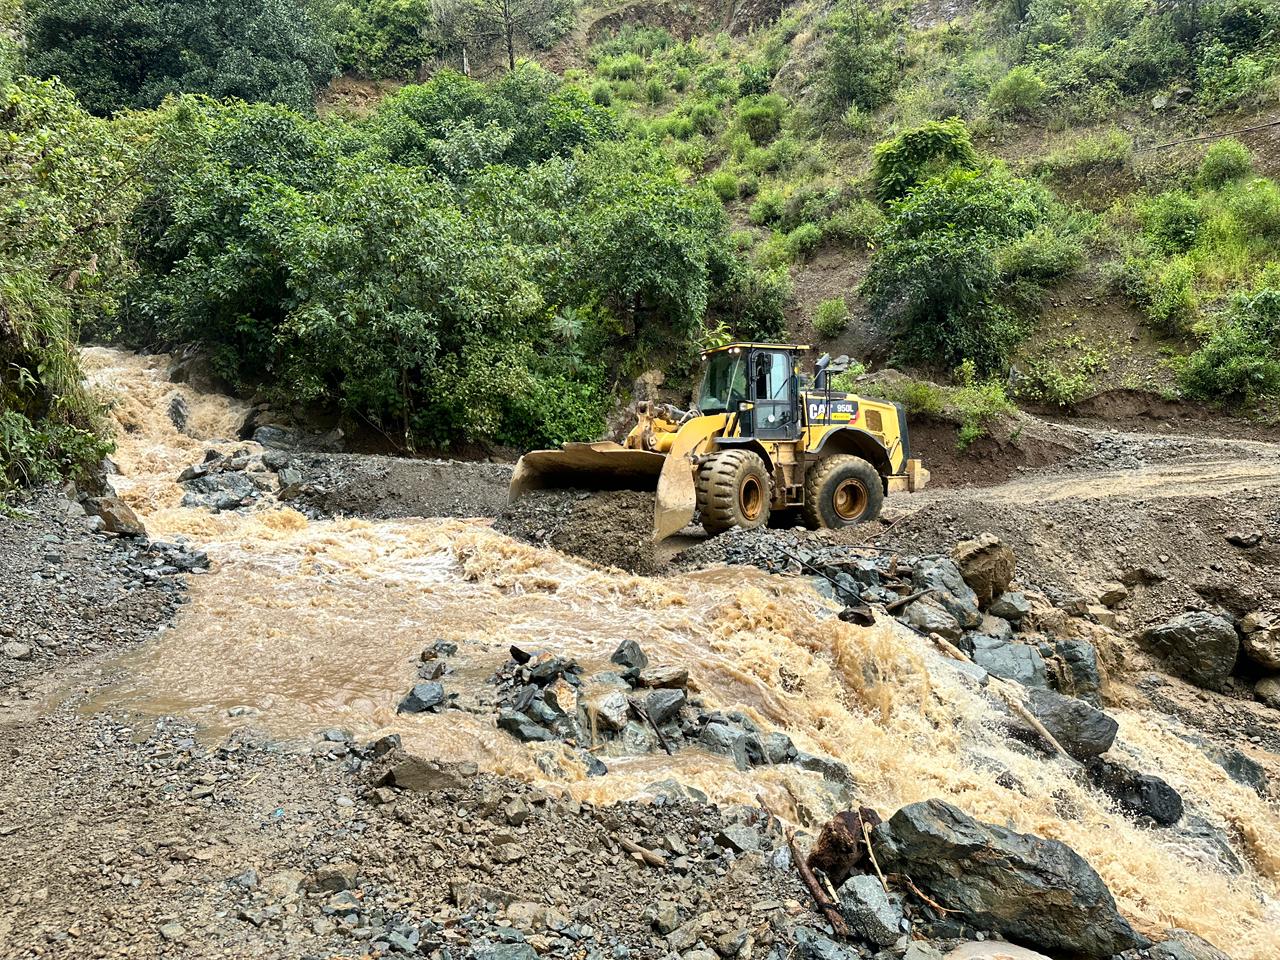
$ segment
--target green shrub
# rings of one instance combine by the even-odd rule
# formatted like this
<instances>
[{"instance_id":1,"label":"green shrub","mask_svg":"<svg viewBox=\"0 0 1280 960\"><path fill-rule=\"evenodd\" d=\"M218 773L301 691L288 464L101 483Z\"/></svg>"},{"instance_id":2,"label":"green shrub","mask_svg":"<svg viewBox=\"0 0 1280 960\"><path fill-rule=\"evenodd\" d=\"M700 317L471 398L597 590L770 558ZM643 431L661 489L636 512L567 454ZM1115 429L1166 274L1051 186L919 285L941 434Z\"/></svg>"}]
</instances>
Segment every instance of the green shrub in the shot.
<instances>
[{"instance_id":1,"label":"green shrub","mask_svg":"<svg viewBox=\"0 0 1280 960\"><path fill-rule=\"evenodd\" d=\"M1000 271L1000 250L1057 214L1052 199L1043 188L1017 179L998 167L984 173L956 170L920 185L909 197L891 206L891 216L862 287L874 312L896 325L900 355L909 360L956 366L971 358L982 372L1000 369L1025 331L1026 323L1002 300L1007 288Z\"/></svg>"},{"instance_id":2,"label":"green shrub","mask_svg":"<svg viewBox=\"0 0 1280 960\"><path fill-rule=\"evenodd\" d=\"M1042 106L1047 84L1028 67L1019 66L1014 68L992 86L988 96L988 104L995 113L1008 116L1034 114Z\"/></svg>"},{"instance_id":3,"label":"green shrub","mask_svg":"<svg viewBox=\"0 0 1280 960\"><path fill-rule=\"evenodd\" d=\"M711 175L708 179L708 183L714 193L719 197L722 202L728 202L738 197L738 180L730 171L722 170Z\"/></svg>"},{"instance_id":4,"label":"green shrub","mask_svg":"<svg viewBox=\"0 0 1280 960\"><path fill-rule=\"evenodd\" d=\"M821 228L815 224L803 224L786 234L786 247L790 254L791 259L803 261L809 259L821 244L823 237Z\"/></svg>"},{"instance_id":5,"label":"green shrub","mask_svg":"<svg viewBox=\"0 0 1280 960\"><path fill-rule=\"evenodd\" d=\"M822 224L824 238L836 243L869 245L882 229L885 222L884 214L873 202L861 200L839 210Z\"/></svg>"},{"instance_id":6,"label":"green shrub","mask_svg":"<svg viewBox=\"0 0 1280 960\"><path fill-rule=\"evenodd\" d=\"M758 226L768 225L780 221L785 205L785 195L775 187L760 192L756 200L749 209L749 216L750 222Z\"/></svg>"},{"instance_id":7,"label":"green shrub","mask_svg":"<svg viewBox=\"0 0 1280 960\"><path fill-rule=\"evenodd\" d=\"M841 120L847 132L855 136L859 136L868 132L873 127L873 120L872 116L855 104L848 107L842 115Z\"/></svg>"},{"instance_id":8,"label":"green shrub","mask_svg":"<svg viewBox=\"0 0 1280 960\"><path fill-rule=\"evenodd\" d=\"M602 77L618 80L638 80L645 73L645 60L640 54L632 52L603 60L599 65L598 71Z\"/></svg>"},{"instance_id":9,"label":"green shrub","mask_svg":"<svg viewBox=\"0 0 1280 960\"><path fill-rule=\"evenodd\" d=\"M744 63L740 67L740 78L738 82L738 92L741 97L761 96L769 93L773 77L773 71L765 64Z\"/></svg>"},{"instance_id":10,"label":"green shrub","mask_svg":"<svg viewBox=\"0 0 1280 960\"><path fill-rule=\"evenodd\" d=\"M1190 395L1219 403L1234 401L1250 402L1259 398L1280 394L1280 288L1265 286L1247 294L1239 295L1203 345L1187 358L1179 373L1180 384Z\"/></svg>"},{"instance_id":11,"label":"green shrub","mask_svg":"<svg viewBox=\"0 0 1280 960\"><path fill-rule=\"evenodd\" d=\"M938 172L954 166L973 170L978 164L977 155L972 146L968 129L963 120L953 117L946 120L932 121L879 144L873 150L873 176L878 197L884 202L902 199L933 172Z\"/></svg>"},{"instance_id":12,"label":"green shrub","mask_svg":"<svg viewBox=\"0 0 1280 960\"><path fill-rule=\"evenodd\" d=\"M779 132L786 104L782 97L771 94L764 96L748 98L740 102L737 109L737 126L756 144L768 143Z\"/></svg>"},{"instance_id":13,"label":"green shrub","mask_svg":"<svg viewBox=\"0 0 1280 960\"><path fill-rule=\"evenodd\" d=\"M592 101L602 106L610 106L613 102L613 93L609 83L603 80L599 80L592 85L590 90L590 94Z\"/></svg>"},{"instance_id":14,"label":"green shrub","mask_svg":"<svg viewBox=\"0 0 1280 960\"><path fill-rule=\"evenodd\" d=\"M744 199L752 197L758 193L759 187L759 179L754 173L748 172L738 176L739 191L739 195Z\"/></svg>"},{"instance_id":15,"label":"green shrub","mask_svg":"<svg viewBox=\"0 0 1280 960\"><path fill-rule=\"evenodd\" d=\"M708 135L714 132L719 123L720 111L715 104L704 101L698 101L688 108L688 115L696 130L701 134Z\"/></svg>"},{"instance_id":16,"label":"green shrub","mask_svg":"<svg viewBox=\"0 0 1280 960\"><path fill-rule=\"evenodd\" d=\"M642 96L642 88L638 82L631 80L623 80L614 84L613 88L617 97L623 100L631 102L638 102Z\"/></svg>"},{"instance_id":17,"label":"green shrub","mask_svg":"<svg viewBox=\"0 0 1280 960\"><path fill-rule=\"evenodd\" d=\"M974 362L967 359L957 371L958 386L947 392L947 399L960 418L960 425L957 436L957 448L964 450L986 434L989 424L998 417L1015 413L1017 408L1008 397L1003 384L995 379L979 380Z\"/></svg>"},{"instance_id":18,"label":"green shrub","mask_svg":"<svg viewBox=\"0 0 1280 960\"><path fill-rule=\"evenodd\" d=\"M651 105L659 105L665 101L667 94L667 87L659 77L652 77L647 82L645 86L645 97L647 102Z\"/></svg>"},{"instance_id":19,"label":"green shrub","mask_svg":"<svg viewBox=\"0 0 1280 960\"><path fill-rule=\"evenodd\" d=\"M1262 91L1272 76L1275 65L1274 57L1256 56L1246 53L1236 53L1218 40L1204 46L1196 72L1197 98L1212 113L1241 102Z\"/></svg>"},{"instance_id":20,"label":"green shrub","mask_svg":"<svg viewBox=\"0 0 1280 960\"><path fill-rule=\"evenodd\" d=\"M1120 130L1111 130L1104 134L1091 134L1077 139L1065 147L1053 152L1036 163L1033 167L1037 173L1055 176L1078 175L1121 170L1128 164L1132 156L1132 139Z\"/></svg>"},{"instance_id":21,"label":"green shrub","mask_svg":"<svg viewBox=\"0 0 1280 960\"><path fill-rule=\"evenodd\" d=\"M1097 375L1107 367L1105 356L1098 350L1086 350L1067 359L1055 359L1045 354L1033 357L1027 361L1017 380L1017 393L1024 398L1063 407L1071 406L1085 397L1094 389Z\"/></svg>"},{"instance_id":22,"label":"green shrub","mask_svg":"<svg viewBox=\"0 0 1280 960\"><path fill-rule=\"evenodd\" d=\"M869 112L889 102L898 81L892 35L893 23L888 10L871 13L862 2L836 8L826 25L829 31L824 48L820 89L827 116L832 119L841 117L852 104Z\"/></svg>"},{"instance_id":23,"label":"green shrub","mask_svg":"<svg viewBox=\"0 0 1280 960\"><path fill-rule=\"evenodd\" d=\"M1007 280L1028 279L1042 284L1064 277L1079 268L1084 258L1083 245L1077 235L1049 224L1042 224L1012 241L1000 250L997 261L1000 273Z\"/></svg>"},{"instance_id":24,"label":"green shrub","mask_svg":"<svg viewBox=\"0 0 1280 960\"><path fill-rule=\"evenodd\" d=\"M1185 252L1195 244L1203 219L1199 202L1194 198L1180 191L1171 191L1148 199L1138 205L1137 214L1145 235L1151 240L1157 250L1167 254Z\"/></svg>"},{"instance_id":25,"label":"green shrub","mask_svg":"<svg viewBox=\"0 0 1280 960\"><path fill-rule=\"evenodd\" d=\"M1215 143L1207 150L1198 172L1198 181L1202 186L1212 189L1218 188L1248 175L1252 167L1252 158L1246 146L1237 140L1230 138L1226 138Z\"/></svg>"},{"instance_id":26,"label":"green shrub","mask_svg":"<svg viewBox=\"0 0 1280 960\"><path fill-rule=\"evenodd\" d=\"M850 313L844 297L840 296L822 301L816 308L813 320L814 329L824 338L830 339L835 337L844 331L850 318Z\"/></svg>"},{"instance_id":27,"label":"green shrub","mask_svg":"<svg viewBox=\"0 0 1280 960\"><path fill-rule=\"evenodd\" d=\"M1163 263L1154 265L1147 275L1147 294L1146 313L1151 322L1160 329L1171 334L1181 334L1188 331L1195 315L1197 300L1194 288L1195 270L1185 257L1177 257Z\"/></svg>"},{"instance_id":28,"label":"green shrub","mask_svg":"<svg viewBox=\"0 0 1280 960\"><path fill-rule=\"evenodd\" d=\"M1271 180L1257 179L1232 192L1226 196L1226 209L1230 216L1234 219L1245 236L1271 242L1280 242L1280 187Z\"/></svg>"}]
</instances>

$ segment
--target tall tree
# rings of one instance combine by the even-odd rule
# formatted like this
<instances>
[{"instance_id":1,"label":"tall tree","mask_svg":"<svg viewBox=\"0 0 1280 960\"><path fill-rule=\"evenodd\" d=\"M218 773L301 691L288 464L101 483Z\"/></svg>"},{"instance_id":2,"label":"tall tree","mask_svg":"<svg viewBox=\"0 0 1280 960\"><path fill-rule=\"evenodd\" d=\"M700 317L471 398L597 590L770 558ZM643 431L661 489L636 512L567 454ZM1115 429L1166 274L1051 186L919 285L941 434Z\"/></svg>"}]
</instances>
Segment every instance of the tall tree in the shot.
<instances>
[{"instance_id":1,"label":"tall tree","mask_svg":"<svg viewBox=\"0 0 1280 960\"><path fill-rule=\"evenodd\" d=\"M572 16L573 8L572 0L463 0L460 10L463 35L482 42L500 42L504 47L509 70L514 70L516 65L515 46L518 39L530 45L543 45L563 34L568 18Z\"/></svg>"}]
</instances>

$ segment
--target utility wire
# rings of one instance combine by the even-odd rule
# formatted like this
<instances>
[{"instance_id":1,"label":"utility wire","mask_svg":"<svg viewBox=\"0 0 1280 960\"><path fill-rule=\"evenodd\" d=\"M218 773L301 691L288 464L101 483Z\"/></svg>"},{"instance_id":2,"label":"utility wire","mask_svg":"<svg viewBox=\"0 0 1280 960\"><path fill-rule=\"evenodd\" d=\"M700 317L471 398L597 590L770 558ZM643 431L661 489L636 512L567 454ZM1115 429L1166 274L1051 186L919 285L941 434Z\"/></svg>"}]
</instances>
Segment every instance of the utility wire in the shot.
<instances>
[{"instance_id":1,"label":"utility wire","mask_svg":"<svg viewBox=\"0 0 1280 960\"><path fill-rule=\"evenodd\" d=\"M1235 130L1192 137L1155 145L1135 148L1135 152L1143 152L1162 149L1182 144L1212 140L1235 135L1253 132L1269 128L1280 126L1280 118L1260 124Z\"/></svg>"}]
</instances>

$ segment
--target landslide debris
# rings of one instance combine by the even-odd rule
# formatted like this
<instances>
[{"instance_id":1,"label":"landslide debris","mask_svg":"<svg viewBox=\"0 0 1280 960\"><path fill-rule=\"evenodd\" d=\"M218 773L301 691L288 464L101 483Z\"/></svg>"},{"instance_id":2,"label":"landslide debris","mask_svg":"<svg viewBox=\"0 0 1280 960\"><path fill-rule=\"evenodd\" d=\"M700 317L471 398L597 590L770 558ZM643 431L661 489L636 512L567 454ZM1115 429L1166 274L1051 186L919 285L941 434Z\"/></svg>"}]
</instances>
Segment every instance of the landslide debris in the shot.
<instances>
[{"instance_id":1,"label":"landslide debris","mask_svg":"<svg viewBox=\"0 0 1280 960\"><path fill-rule=\"evenodd\" d=\"M602 491L554 490L528 493L502 511L494 522L494 529L537 546L550 547L599 565L615 567L641 574L656 573L659 565L652 539L654 497L652 493L626 490Z\"/></svg>"}]
</instances>

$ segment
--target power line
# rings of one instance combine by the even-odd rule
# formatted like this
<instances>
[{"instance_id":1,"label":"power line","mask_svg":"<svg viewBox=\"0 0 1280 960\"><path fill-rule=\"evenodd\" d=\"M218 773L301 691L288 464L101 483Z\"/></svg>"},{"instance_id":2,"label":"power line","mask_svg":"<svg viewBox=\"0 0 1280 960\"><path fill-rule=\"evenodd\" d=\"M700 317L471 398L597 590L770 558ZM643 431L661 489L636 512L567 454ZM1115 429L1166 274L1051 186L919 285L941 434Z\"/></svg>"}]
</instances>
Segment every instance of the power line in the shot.
<instances>
[{"instance_id":1,"label":"power line","mask_svg":"<svg viewBox=\"0 0 1280 960\"><path fill-rule=\"evenodd\" d=\"M1135 152L1141 152L1162 149L1187 143L1200 142L1253 132L1273 127L1280 126L1280 118L1260 124L1235 130L1192 137L1155 145L1135 148Z\"/></svg>"}]
</instances>

